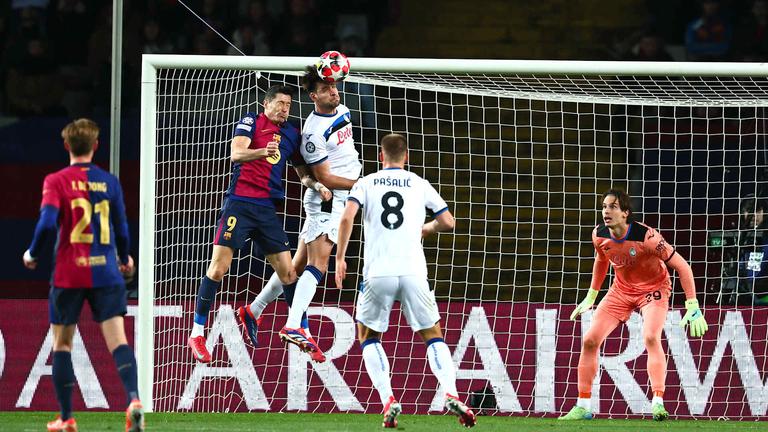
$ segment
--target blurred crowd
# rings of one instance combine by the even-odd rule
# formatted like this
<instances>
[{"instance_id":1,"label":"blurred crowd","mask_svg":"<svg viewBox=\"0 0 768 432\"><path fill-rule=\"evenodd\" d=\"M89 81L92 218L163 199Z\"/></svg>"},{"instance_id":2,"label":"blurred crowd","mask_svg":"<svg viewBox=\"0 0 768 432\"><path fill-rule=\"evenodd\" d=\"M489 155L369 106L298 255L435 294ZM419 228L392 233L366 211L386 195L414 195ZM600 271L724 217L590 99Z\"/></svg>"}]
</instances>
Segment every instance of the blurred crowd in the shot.
<instances>
[{"instance_id":1,"label":"blurred crowd","mask_svg":"<svg viewBox=\"0 0 768 432\"><path fill-rule=\"evenodd\" d=\"M337 49L351 56L373 56L376 39L382 27L398 20L401 0L346 0L342 2L327 0L123 0L123 84L124 104L137 107L141 53L315 56L328 49ZM97 115L108 111L110 95L112 0L8 0L0 3L0 83L0 114L11 116L47 115L72 117ZM607 42L605 59L648 61L768 61L768 0L646 0L648 22L630 35L616 35L615 43Z\"/></svg>"},{"instance_id":2,"label":"blurred crowd","mask_svg":"<svg viewBox=\"0 0 768 432\"><path fill-rule=\"evenodd\" d=\"M342 2L317 0L123 0L123 101L130 108L138 105L141 53L315 56L328 49L340 50L350 56L372 55L370 46L382 22L387 16L387 1L349 0ZM112 35L112 0L11 0L0 3L0 43L2 67L0 71L0 113L13 116L43 115L76 117L108 112L110 97ZM232 42L233 47L210 29L208 25ZM191 11L204 18L205 23L194 15Z\"/></svg>"},{"instance_id":3,"label":"blurred crowd","mask_svg":"<svg viewBox=\"0 0 768 432\"><path fill-rule=\"evenodd\" d=\"M617 43L613 51L616 57L626 60L647 61L734 61L765 62L768 58L768 0L702 0L698 1L682 0L647 0L648 23L628 38Z\"/></svg>"}]
</instances>

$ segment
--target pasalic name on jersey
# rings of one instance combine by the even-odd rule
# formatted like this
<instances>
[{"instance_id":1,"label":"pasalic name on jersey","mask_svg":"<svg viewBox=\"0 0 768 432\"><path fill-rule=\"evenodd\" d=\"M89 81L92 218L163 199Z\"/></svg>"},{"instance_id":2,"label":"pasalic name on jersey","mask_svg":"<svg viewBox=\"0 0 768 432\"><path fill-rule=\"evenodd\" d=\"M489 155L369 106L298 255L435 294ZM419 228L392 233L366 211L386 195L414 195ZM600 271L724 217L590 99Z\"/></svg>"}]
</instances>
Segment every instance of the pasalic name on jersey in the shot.
<instances>
[{"instance_id":1,"label":"pasalic name on jersey","mask_svg":"<svg viewBox=\"0 0 768 432\"><path fill-rule=\"evenodd\" d=\"M388 177L384 178L373 178L373 185L375 186L379 185L397 187L411 187L411 181L410 183L411 178L395 178Z\"/></svg>"}]
</instances>

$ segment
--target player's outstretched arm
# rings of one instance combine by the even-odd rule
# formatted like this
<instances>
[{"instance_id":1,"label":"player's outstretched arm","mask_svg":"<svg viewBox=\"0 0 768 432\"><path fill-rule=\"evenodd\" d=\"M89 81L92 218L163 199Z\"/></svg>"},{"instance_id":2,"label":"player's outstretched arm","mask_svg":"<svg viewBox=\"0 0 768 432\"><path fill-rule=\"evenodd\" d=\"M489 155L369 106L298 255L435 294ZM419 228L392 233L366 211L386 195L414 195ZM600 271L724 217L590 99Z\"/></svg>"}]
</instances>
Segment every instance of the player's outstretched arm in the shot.
<instances>
[{"instance_id":1,"label":"player's outstretched arm","mask_svg":"<svg viewBox=\"0 0 768 432\"><path fill-rule=\"evenodd\" d=\"M686 312L679 324L683 329L690 322L690 335L694 337L701 337L708 329L708 325L700 308L696 297L695 286L692 270L690 266L684 258L676 252L667 262L668 267L674 269L677 273L686 296L686 303L685 301Z\"/></svg>"},{"instance_id":2,"label":"player's outstretched arm","mask_svg":"<svg viewBox=\"0 0 768 432\"><path fill-rule=\"evenodd\" d=\"M317 181L322 182L323 185L329 189L350 190L357 180L352 180L332 174L330 170L330 163L326 161L311 166L310 169L313 176Z\"/></svg>"},{"instance_id":3,"label":"player's outstretched arm","mask_svg":"<svg viewBox=\"0 0 768 432\"><path fill-rule=\"evenodd\" d=\"M455 219L449 210L446 210L439 214L431 221L422 225L422 239L432 234L439 232L443 232L453 230L455 226Z\"/></svg>"},{"instance_id":4,"label":"player's outstretched arm","mask_svg":"<svg viewBox=\"0 0 768 432\"><path fill-rule=\"evenodd\" d=\"M575 320L579 315L588 310L593 306L607 273L610 263L605 256L598 253L593 266L593 273L589 291L584 299L579 303L570 316L570 320Z\"/></svg>"},{"instance_id":5,"label":"player's outstretched arm","mask_svg":"<svg viewBox=\"0 0 768 432\"><path fill-rule=\"evenodd\" d=\"M349 199L346 204L344 211L341 217L338 231L336 261L336 268L335 279L337 288L341 289L343 281L346 276L346 264L345 257L351 234L355 216L360 206L355 200Z\"/></svg>"}]
</instances>

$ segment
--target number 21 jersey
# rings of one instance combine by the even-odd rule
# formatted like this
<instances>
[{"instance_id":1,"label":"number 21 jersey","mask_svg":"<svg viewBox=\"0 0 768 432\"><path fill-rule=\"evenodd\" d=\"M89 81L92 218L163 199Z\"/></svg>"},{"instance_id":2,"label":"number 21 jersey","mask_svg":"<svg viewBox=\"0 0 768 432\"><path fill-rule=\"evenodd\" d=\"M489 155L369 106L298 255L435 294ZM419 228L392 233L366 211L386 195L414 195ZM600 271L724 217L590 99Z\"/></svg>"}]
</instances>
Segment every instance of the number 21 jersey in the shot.
<instances>
[{"instance_id":1,"label":"number 21 jersey","mask_svg":"<svg viewBox=\"0 0 768 432\"><path fill-rule=\"evenodd\" d=\"M41 207L51 206L57 209L59 230L55 253L55 267L52 278L52 284L58 288L94 288L122 284L124 280L118 269L118 253L124 263L128 258L128 230L122 189L117 178L93 164L86 163L72 165L45 177Z\"/></svg>"},{"instance_id":2,"label":"number 21 jersey","mask_svg":"<svg viewBox=\"0 0 768 432\"><path fill-rule=\"evenodd\" d=\"M356 202L363 208L364 234L364 278L411 275L427 278L427 268L421 241L421 229L425 219L427 210L435 216L448 210L446 203L428 181L411 172L398 168L387 168L366 176L359 180L351 190L348 199Z\"/></svg>"}]
</instances>

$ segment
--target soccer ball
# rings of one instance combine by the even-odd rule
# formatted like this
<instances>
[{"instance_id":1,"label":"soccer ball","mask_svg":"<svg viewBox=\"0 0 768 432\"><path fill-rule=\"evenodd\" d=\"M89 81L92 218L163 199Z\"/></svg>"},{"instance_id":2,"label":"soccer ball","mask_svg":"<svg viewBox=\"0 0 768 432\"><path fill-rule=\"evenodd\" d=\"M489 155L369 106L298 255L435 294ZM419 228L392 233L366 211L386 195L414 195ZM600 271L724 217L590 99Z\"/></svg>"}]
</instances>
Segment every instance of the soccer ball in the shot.
<instances>
[{"instance_id":1,"label":"soccer ball","mask_svg":"<svg viewBox=\"0 0 768 432\"><path fill-rule=\"evenodd\" d=\"M350 68L349 61L345 55L337 51L327 51L321 55L315 65L319 76L325 81L330 83L343 81L348 76Z\"/></svg>"}]
</instances>

